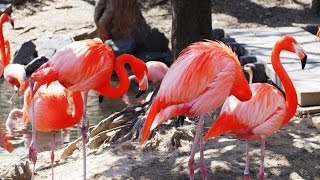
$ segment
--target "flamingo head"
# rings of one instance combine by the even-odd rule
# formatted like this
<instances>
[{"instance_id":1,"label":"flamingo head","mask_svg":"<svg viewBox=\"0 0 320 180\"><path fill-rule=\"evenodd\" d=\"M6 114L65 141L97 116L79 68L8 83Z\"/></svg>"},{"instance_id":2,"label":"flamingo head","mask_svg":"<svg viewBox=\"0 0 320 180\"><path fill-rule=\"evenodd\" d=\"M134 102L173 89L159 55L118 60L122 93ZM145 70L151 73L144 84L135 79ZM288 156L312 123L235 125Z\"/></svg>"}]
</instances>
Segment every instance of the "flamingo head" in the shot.
<instances>
[{"instance_id":1,"label":"flamingo head","mask_svg":"<svg viewBox=\"0 0 320 180\"><path fill-rule=\"evenodd\" d=\"M302 69L304 69L307 60L307 56L304 50L303 49L300 45L293 37L289 35L286 35L282 37L278 42L283 49L297 54L301 61Z\"/></svg>"},{"instance_id":2,"label":"flamingo head","mask_svg":"<svg viewBox=\"0 0 320 180\"><path fill-rule=\"evenodd\" d=\"M136 57L136 61L133 63L133 67L132 69L133 73L136 77L138 81L139 85L139 91L136 96L136 98L140 97L148 88L148 77L147 79L148 70L146 64L141 60L137 58Z\"/></svg>"}]
</instances>

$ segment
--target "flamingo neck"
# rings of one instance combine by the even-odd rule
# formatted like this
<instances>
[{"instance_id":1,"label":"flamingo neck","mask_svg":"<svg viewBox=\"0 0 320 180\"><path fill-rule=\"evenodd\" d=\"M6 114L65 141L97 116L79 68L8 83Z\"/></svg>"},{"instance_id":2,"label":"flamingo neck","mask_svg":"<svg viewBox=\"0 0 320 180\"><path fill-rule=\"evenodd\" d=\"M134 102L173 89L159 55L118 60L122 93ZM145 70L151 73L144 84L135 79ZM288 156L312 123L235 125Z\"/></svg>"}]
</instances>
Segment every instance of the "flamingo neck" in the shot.
<instances>
[{"instance_id":1,"label":"flamingo neck","mask_svg":"<svg viewBox=\"0 0 320 180\"><path fill-rule=\"evenodd\" d=\"M127 72L124 65L127 64L129 64L132 70L133 69L137 68L134 64L135 59L133 57L129 56L126 58L117 59L114 61L115 63L114 69L117 76L119 80L119 82L117 86L113 86L110 81L106 86L102 87L101 91L104 96L111 98L119 98L123 96L123 95L127 93L130 83ZM112 74L110 74L110 80Z\"/></svg>"},{"instance_id":2,"label":"flamingo neck","mask_svg":"<svg viewBox=\"0 0 320 180\"><path fill-rule=\"evenodd\" d=\"M74 111L73 109L72 115L70 115L68 116L68 120L64 122L69 122L70 124L65 127L67 127L71 126L80 122L81 119L83 114L83 101L82 97L81 92L72 92L72 96L74 107Z\"/></svg>"},{"instance_id":3,"label":"flamingo neck","mask_svg":"<svg viewBox=\"0 0 320 180\"><path fill-rule=\"evenodd\" d=\"M5 64L5 62L7 58L6 59L5 44L3 34L2 28L3 22L1 20L3 19L0 19L0 58L5 67L7 64Z\"/></svg>"},{"instance_id":4,"label":"flamingo neck","mask_svg":"<svg viewBox=\"0 0 320 180\"><path fill-rule=\"evenodd\" d=\"M297 95L294 87L292 82L290 78L283 67L280 60L280 53L282 49L280 48L278 44L277 43L273 51L272 52L272 58L271 56L272 65L282 84L283 85L286 96L286 106L287 108L285 117L283 123L282 121L282 126L288 123L295 113L297 108Z\"/></svg>"}]
</instances>

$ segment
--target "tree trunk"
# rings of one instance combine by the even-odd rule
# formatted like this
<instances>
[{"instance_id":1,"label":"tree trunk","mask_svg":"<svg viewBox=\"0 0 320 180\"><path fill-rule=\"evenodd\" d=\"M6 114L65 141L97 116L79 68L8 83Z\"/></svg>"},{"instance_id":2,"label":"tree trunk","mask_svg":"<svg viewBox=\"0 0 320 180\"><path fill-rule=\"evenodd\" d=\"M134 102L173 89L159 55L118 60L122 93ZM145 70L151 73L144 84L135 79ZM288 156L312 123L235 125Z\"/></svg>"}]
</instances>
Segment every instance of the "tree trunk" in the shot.
<instances>
[{"instance_id":1,"label":"tree trunk","mask_svg":"<svg viewBox=\"0 0 320 180\"><path fill-rule=\"evenodd\" d=\"M211 0L172 0L173 11L172 22L172 50L175 60L179 56L180 52L185 48L191 43L204 39L211 39L212 30L211 11Z\"/></svg>"},{"instance_id":2,"label":"tree trunk","mask_svg":"<svg viewBox=\"0 0 320 180\"><path fill-rule=\"evenodd\" d=\"M320 0L312 0L311 11L316 14L319 14L320 10Z\"/></svg>"},{"instance_id":3,"label":"tree trunk","mask_svg":"<svg viewBox=\"0 0 320 180\"><path fill-rule=\"evenodd\" d=\"M97 27L97 32L99 36L104 42L108 39L113 39L132 38L138 43L142 43L145 39L146 35L150 32L150 26L146 22L140 10L140 5L138 0L98 0L95 7L94 12L94 20Z\"/></svg>"}]
</instances>

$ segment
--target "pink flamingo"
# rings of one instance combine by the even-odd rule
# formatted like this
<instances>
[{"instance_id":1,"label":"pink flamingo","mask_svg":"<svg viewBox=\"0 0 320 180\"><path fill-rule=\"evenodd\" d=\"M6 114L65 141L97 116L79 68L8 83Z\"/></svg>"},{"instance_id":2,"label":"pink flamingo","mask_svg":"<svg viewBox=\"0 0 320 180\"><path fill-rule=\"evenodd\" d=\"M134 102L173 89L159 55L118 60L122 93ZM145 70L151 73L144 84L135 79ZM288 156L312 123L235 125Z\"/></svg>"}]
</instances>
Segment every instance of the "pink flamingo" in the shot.
<instances>
[{"instance_id":1,"label":"pink flamingo","mask_svg":"<svg viewBox=\"0 0 320 180\"><path fill-rule=\"evenodd\" d=\"M243 101L251 99L251 92L242 70L238 59L231 49L222 43L210 41L195 43L186 48L172 65L163 79L158 92L152 103L143 127L140 143L144 143L149 138L151 131L163 122L170 118L182 115L190 117L200 116L195 137L192 147L189 162L190 179L194 179L194 156L196 152L196 146L200 146L200 168L203 179L207 179L207 168L204 162L202 136L204 116L207 113L213 111L220 106L229 95L234 95Z\"/></svg>"},{"instance_id":2,"label":"pink flamingo","mask_svg":"<svg viewBox=\"0 0 320 180\"><path fill-rule=\"evenodd\" d=\"M139 81L139 92L136 97L138 97L144 93L148 87L147 74L147 68L144 62L132 55L124 54L118 57L114 61L114 54L111 48L104 44L99 40L84 40L82 41L77 41L70 44L58 51L56 53L51 59L32 74L30 78L30 86L33 87L31 94L34 94L41 85L50 83L55 80L58 80L63 86L72 91L80 92L84 92L84 107L83 118L81 127L83 144L83 149L84 179L86 179L86 153L85 149L86 139L86 132L85 125L86 111L87 93L91 88L104 96L111 98L119 98L125 94L128 91L129 83L128 75L124 67L125 64L129 64L133 72ZM119 79L119 84L114 88L110 81L114 69ZM32 84L34 80L36 84Z\"/></svg>"},{"instance_id":3,"label":"pink flamingo","mask_svg":"<svg viewBox=\"0 0 320 180\"><path fill-rule=\"evenodd\" d=\"M211 138L216 137L224 133L229 132L237 136L246 140L246 167L244 173L245 179L250 179L249 170L248 145L249 140L261 140L261 154L260 171L259 173L260 179L265 179L264 170L264 161L265 139L271 135L277 130L286 125L295 114L297 106L297 95L294 87L289 77L280 62L280 52L283 50L296 53L301 60L303 70L305 66L307 57L303 50L292 36L286 35L279 39L273 48L271 58L272 64L275 71L283 85L286 94L285 98L283 95L278 89L271 85L266 83L255 83L250 85L252 93L252 97L249 101L243 102L239 101L236 97L232 96L226 100L222 108L220 116L215 120L208 132L203 139L206 141Z\"/></svg>"},{"instance_id":4,"label":"pink flamingo","mask_svg":"<svg viewBox=\"0 0 320 180\"><path fill-rule=\"evenodd\" d=\"M37 92L33 97L35 101L34 107L35 111L35 129L39 130L44 132L53 131L52 153L51 154L52 178L53 180L54 146L55 142L54 131L67 128L79 123L82 116L83 106L82 98L80 92L70 92L61 85L56 81L48 86L41 86ZM13 133L13 123L14 117L23 116L23 120L27 123L30 119L31 111L31 104L30 87L25 91L24 98L24 105L22 109L12 109L9 114L6 123L7 130L11 133ZM71 114L68 113L70 106L68 98L71 94L74 104L73 111ZM34 161L34 166L33 171L35 170L35 166L36 162ZM37 153L36 151L31 153Z\"/></svg>"},{"instance_id":5,"label":"pink flamingo","mask_svg":"<svg viewBox=\"0 0 320 180\"><path fill-rule=\"evenodd\" d=\"M19 64L8 64L4 69L4 77L6 82L7 82L14 87L15 91L15 92L11 98L10 98L9 102L11 102L12 98L16 95L14 94L23 94L26 89L29 85L28 80L27 82L26 72L24 66Z\"/></svg>"},{"instance_id":6,"label":"pink flamingo","mask_svg":"<svg viewBox=\"0 0 320 180\"><path fill-rule=\"evenodd\" d=\"M4 39L3 35L3 31L2 28L4 23L6 22L10 22L12 26L13 27L14 27L14 23L12 19L7 13L2 13L0 17L0 58L1 62L0 67L0 77L3 73L3 71L6 66L10 63L10 48L9 41Z\"/></svg>"}]
</instances>

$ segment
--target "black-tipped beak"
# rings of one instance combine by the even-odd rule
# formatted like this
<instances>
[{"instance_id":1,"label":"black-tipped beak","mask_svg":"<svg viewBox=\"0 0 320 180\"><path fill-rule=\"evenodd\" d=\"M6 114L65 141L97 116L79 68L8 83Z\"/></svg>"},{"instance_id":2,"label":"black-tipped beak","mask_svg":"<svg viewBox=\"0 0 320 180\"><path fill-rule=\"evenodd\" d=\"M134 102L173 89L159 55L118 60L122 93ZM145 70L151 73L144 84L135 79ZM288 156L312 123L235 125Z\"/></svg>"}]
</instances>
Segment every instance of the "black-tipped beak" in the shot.
<instances>
[{"instance_id":1,"label":"black-tipped beak","mask_svg":"<svg viewBox=\"0 0 320 180\"><path fill-rule=\"evenodd\" d=\"M12 27L14 30L14 22L11 22Z\"/></svg>"},{"instance_id":2,"label":"black-tipped beak","mask_svg":"<svg viewBox=\"0 0 320 180\"><path fill-rule=\"evenodd\" d=\"M139 90L137 94L136 93L136 98L138 98L146 92L146 90Z\"/></svg>"},{"instance_id":3,"label":"black-tipped beak","mask_svg":"<svg viewBox=\"0 0 320 180\"><path fill-rule=\"evenodd\" d=\"M99 95L98 99L100 100L98 100L100 104L101 102L102 104L104 97L103 95Z\"/></svg>"},{"instance_id":4,"label":"black-tipped beak","mask_svg":"<svg viewBox=\"0 0 320 180\"><path fill-rule=\"evenodd\" d=\"M301 60L302 69L304 69L306 64L307 59L307 55L304 55L306 56L302 59Z\"/></svg>"}]
</instances>

